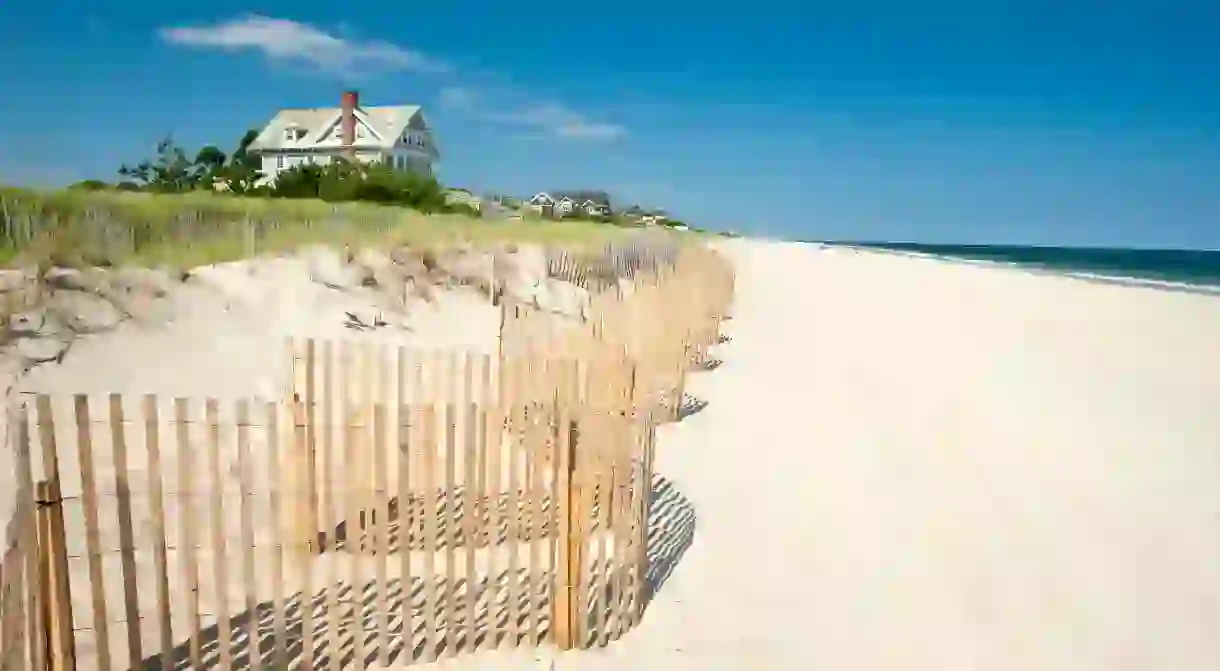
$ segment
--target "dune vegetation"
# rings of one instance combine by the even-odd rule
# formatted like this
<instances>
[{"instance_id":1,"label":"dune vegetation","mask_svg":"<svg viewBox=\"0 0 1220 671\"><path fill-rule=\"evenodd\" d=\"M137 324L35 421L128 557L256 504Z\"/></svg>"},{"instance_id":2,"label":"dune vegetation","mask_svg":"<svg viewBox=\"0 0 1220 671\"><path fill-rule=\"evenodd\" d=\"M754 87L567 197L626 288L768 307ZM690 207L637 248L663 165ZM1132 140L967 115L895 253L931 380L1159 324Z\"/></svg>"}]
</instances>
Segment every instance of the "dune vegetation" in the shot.
<instances>
[{"instance_id":1,"label":"dune vegetation","mask_svg":"<svg viewBox=\"0 0 1220 671\"><path fill-rule=\"evenodd\" d=\"M44 191L0 187L0 263L7 265L167 265L187 267L294 249L307 244L349 245L382 244L441 247L462 243L530 242L572 248L602 245L628 232L622 228L587 221L513 220L480 219L464 213L426 213L398 206L361 202L327 202L319 199L247 197L201 191L173 194L79 189Z\"/></svg>"}]
</instances>

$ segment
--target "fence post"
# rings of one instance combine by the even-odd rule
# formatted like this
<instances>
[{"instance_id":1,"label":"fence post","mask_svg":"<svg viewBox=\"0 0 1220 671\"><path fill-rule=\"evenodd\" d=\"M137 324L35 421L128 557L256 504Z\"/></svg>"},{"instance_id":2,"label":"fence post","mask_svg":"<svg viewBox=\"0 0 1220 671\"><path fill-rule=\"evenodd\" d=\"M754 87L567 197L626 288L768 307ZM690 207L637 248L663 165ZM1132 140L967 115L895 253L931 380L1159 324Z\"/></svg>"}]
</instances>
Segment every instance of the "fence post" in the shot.
<instances>
[{"instance_id":1,"label":"fence post","mask_svg":"<svg viewBox=\"0 0 1220 671\"><path fill-rule=\"evenodd\" d=\"M50 399L47 395L39 395L36 400L37 424L44 473L47 480L35 484L35 501L37 508L37 544L43 584L39 586L47 651L46 659L49 671L71 671L75 669L73 626L65 532L60 484L58 448ZM28 426L22 430L28 440ZM29 421L24 415L21 421Z\"/></svg>"},{"instance_id":2,"label":"fence post","mask_svg":"<svg viewBox=\"0 0 1220 671\"><path fill-rule=\"evenodd\" d=\"M576 449L577 437L573 414L574 398L572 391L575 382L572 362L564 360L555 397L556 439L556 485L557 533L558 537L555 578L557 582L552 615L555 643L560 650L569 650L579 645L581 607L578 588L583 564L583 544L578 476L576 470Z\"/></svg>"},{"instance_id":3,"label":"fence post","mask_svg":"<svg viewBox=\"0 0 1220 671\"><path fill-rule=\"evenodd\" d=\"M316 361L316 341L311 338L306 341L305 386L306 460L305 467L307 505L306 518L310 528L307 538L311 552L320 553L322 549L318 537L321 531L319 515L319 492L317 468Z\"/></svg>"},{"instance_id":4,"label":"fence post","mask_svg":"<svg viewBox=\"0 0 1220 671\"><path fill-rule=\"evenodd\" d=\"M58 479L56 474L52 480L37 482L36 493L39 561L41 566L40 600L43 606L42 616L46 635L48 671L73 671L76 667L73 642L73 623L68 577L68 568L62 500Z\"/></svg>"}]
</instances>

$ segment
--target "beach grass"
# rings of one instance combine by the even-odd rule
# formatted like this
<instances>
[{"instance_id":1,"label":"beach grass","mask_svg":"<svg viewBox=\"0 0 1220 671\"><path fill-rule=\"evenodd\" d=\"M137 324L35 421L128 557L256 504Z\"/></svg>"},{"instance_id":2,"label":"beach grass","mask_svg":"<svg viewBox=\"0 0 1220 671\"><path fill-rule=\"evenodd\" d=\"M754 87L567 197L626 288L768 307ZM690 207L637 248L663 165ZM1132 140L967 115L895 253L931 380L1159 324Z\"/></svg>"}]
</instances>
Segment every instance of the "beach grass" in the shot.
<instances>
[{"instance_id":1,"label":"beach grass","mask_svg":"<svg viewBox=\"0 0 1220 671\"><path fill-rule=\"evenodd\" d=\"M585 221L517 220L481 219L462 214L428 214L394 206L365 203L331 203L318 200L255 198L203 192L183 194L158 194L104 191L41 191L0 187L0 265L116 265L120 264L167 265L183 268L291 250L310 244L347 245L406 245L425 248L440 248L459 244L534 243L577 250L596 248L630 233L632 229Z\"/></svg>"}]
</instances>

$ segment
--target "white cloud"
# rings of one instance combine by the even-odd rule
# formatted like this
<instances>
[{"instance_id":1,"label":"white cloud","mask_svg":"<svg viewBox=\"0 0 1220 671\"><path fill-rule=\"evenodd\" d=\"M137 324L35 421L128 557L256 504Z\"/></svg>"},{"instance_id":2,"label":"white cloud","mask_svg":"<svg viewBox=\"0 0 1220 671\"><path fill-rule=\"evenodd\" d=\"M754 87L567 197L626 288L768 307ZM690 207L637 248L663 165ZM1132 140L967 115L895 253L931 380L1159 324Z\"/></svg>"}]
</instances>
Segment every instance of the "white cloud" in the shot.
<instances>
[{"instance_id":1,"label":"white cloud","mask_svg":"<svg viewBox=\"0 0 1220 671\"><path fill-rule=\"evenodd\" d=\"M272 60L304 63L329 73L350 76L377 69L454 75L453 70L443 63L417 51L387 42L358 40L328 32L308 24L258 15L249 15L218 23L160 28L158 32L162 39L172 44L193 48L229 51L255 51ZM626 136L626 129L616 124L596 122L565 106L535 101L531 96L507 87L487 87L452 84L441 89L439 99L441 105L480 120L510 125L552 137L578 140L611 140Z\"/></svg>"},{"instance_id":2,"label":"white cloud","mask_svg":"<svg viewBox=\"0 0 1220 671\"><path fill-rule=\"evenodd\" d=\"M478 96L476 92L469 88L456 86L449 86L441 89L439 93L439 101L442 106L458 110L469 111L474 109Z\"/></svg>"},{"instance_id":3,"label":"white cloud","mask_svg":"<svg viewBox=\"0 0 1220 671\"><path fill-rule=\"evenodd\" d=\"M440 90L440 104L481 120L526 128L559 138L591 140L612 140L626 136L626 128L616 124L594 122L574 110L555 103L528 103L520 105L493 105L485 100L487 95L467 87L450 86Z\"/></svg>"},{"instance_id":4,"label":"white cloud","mask_svg":"<svg viewBox=\"0 0 1220 671\"><path fill-rule=\"evenodd\" d=\"M627 135L624 127L614 124L589 122L583 121L575 122L557 128L555 132L562 137L590 139L616 139Z\"/></svg>"},{"instance_id":5,"label":"white cloud","mask_svg":"<svg viewBox=\"0 0 1220 671\"><path fill-rule=\"evenodd\" d=\"M347 72L356 67L429 72L444 70L444 65L419 52L386 42L345 39L306 24L289 20L251 15L215 24L161 28L158 32L163 39L171 43L195 48L262 52L268 59L304 62L327 71Z\"/></svg>"}]
</instances>

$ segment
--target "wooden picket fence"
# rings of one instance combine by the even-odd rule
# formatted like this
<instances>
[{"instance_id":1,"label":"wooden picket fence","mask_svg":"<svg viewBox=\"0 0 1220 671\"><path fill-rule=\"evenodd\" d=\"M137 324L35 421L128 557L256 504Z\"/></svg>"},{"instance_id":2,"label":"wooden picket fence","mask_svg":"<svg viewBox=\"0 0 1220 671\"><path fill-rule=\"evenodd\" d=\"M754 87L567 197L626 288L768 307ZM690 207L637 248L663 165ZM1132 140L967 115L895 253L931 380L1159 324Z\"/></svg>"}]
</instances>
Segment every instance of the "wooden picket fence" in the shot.
<instances>
[{"instance_id":1,"label":"wooden picket fence","mask_svg":"<svg viewBox=\"0 0 1220 671\"><path fill-rule=\"evenodd\" d=\"M657 419L677 419L683 410L685 376L693 365L707 364L709 348L717 343L721 323L728 315L735 280L731 265L721 255L703 248L683 248L672 265L659 265L638 276L627 294L618 287L607 287L592 293L588 320L581 321L559 318L528 305L502 304L501 351L514 356L538 350L563 353L577 358L623 356L632 362L637 379L633 382L632 401L641 411L651 412Z\"/></svg>"},{"instance_id":2,"label":"wooden picket fence","mask_svg":"<svg viewBox=\"0 0 1220 671\"><path fill-rule=\"evenodd\" d=\"M682 388L682 375L716 337L732 291L732 272L715 256L693 254L636 281L633 293L596 293L589 324L532 331L537 316L522 311L504 336L514 344L503 353L420 351L338 342L290 342L294 377L283 399L198 399L112 396L27 396L8 414L9 442L17 457L17 495L0 572L0 669L255 668L337 669L431 661L471 651L552 644L562 649L601 646L622 636L640 620L646 598L648 526L656 425L672 408L652 393L657 387Z\"/></svg>"}]
</instances>

